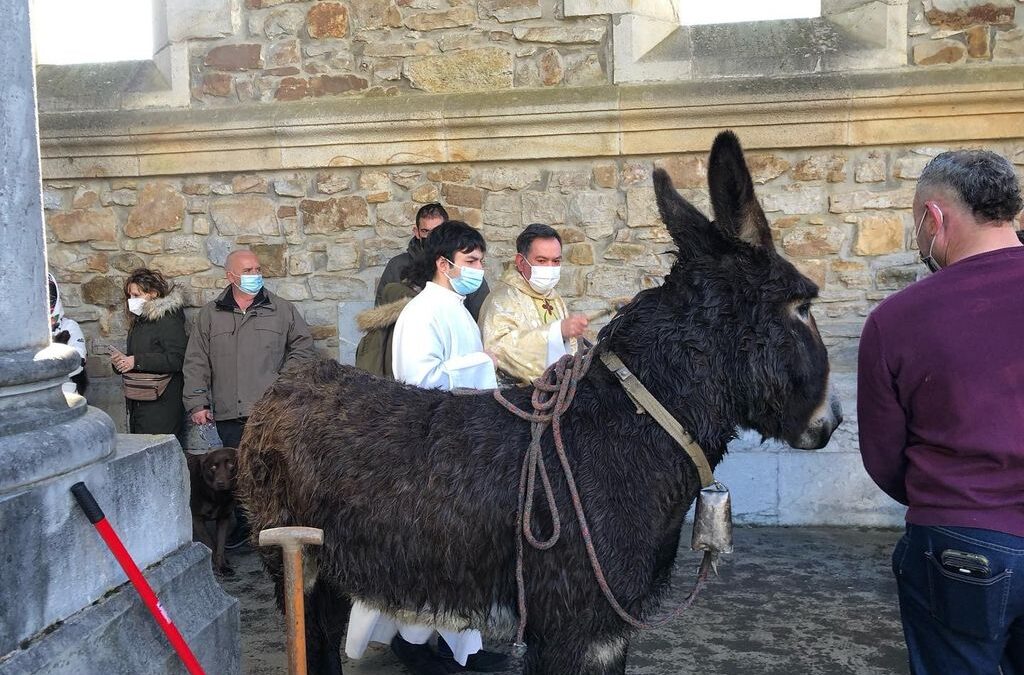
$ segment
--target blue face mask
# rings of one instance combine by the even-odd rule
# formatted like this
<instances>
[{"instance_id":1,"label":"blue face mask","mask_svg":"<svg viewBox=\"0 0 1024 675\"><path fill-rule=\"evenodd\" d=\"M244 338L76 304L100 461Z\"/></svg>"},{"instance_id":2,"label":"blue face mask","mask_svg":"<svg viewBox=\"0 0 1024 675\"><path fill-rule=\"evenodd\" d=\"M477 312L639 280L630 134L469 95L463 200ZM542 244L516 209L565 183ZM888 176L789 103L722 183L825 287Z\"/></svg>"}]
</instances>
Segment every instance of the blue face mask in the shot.
<instances>
[{"instance_id":1,"label":"blue face mask","mask_svg":"<svg viewBox=\"0 0 1024 675\"><path fill-rule=\"evenodd\" d=\"M242 274L240 277L239 289L248 294L254 295L258 293L263 286L263 278L261 274L251 275Z\"/></svg>"},{"instance_id":2,"label":"blue face mask","mask_svg":"<svg viewBox=\"0 0 1024 675\"><path fill-rule=\"evenodd\" d=\"M449 279L453 291L464 296L471 294L480 288L484 278L484 270L456 265L451 261L447 261L454 267L458 267L460 271L460 276L453 278L446 273L445 276Z\"/></svg>"}]
</instances>

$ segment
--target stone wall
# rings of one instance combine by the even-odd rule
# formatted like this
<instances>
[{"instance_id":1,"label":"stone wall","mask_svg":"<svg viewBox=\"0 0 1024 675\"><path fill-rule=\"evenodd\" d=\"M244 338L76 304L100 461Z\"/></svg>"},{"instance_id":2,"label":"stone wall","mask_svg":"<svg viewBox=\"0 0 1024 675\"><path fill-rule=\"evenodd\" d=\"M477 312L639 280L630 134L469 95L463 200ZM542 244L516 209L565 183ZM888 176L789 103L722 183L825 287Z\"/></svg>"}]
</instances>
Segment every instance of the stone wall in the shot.
<instances>
[{"instance_id":1,"label":"stone wall","mask_svg":"<svg viewBox=\"0 0 1024 675\"><path fill-rule=\"evenodd\" d=\"M327 96L391 96L416 92L440 92L608 84L606 62L608 16L564 19L555 0L360 0L353 2L295 2L276 0L248 0L237 9L236 30L227 36L190 43L192 97L196 105L225 106L247 101L284 101ZM200 35L210 31L197 27Z\"/></svg>"},{"instance_id":2,"label":"stone wall","mask_svg":"<svg viewBox=\"0 0 1024 675\"><path fill-rule=\"evenodd\" d=\"M1018 61L1024 58L1024 33L1019 0L997 0L982 2L963 0L925 0L911 4L912 16L908 31L911 61L913 65L926 66L991 60L998 61Z\"/></svg>"},{"instance_id":3,"label":"stone wall","mask_svg":"<svg viewBox=\"0 0 1024 675\"><path fill-rule=\"evenodd\" d=\"M124 342L123 277L137 266L151 266L176 279L194 309L213 298L225 285L222 266L229 250L248 245L260 256L269 288L300 306L324 352L337 355L338 302L370 299L383 264L406 246L416 209L425 202L442 201L454 216L480 228L489 244L488 273L493 280L512 256L514 239L524 225L538 220L558 227L566 242L562 292L576 310L592 310L658 282L670 263L670 241L656 211L651 184L652 168L663 165L686 197L708 212L704 154L689 153L658 157L492 164L458 164L186 176L145 179L45 180L45 202L50 266L59 280L69 315L81 322L95 353L97 343ZM929 159L947 146L755 151L747 156L779 249L823 289L816 313L826 334L838 336L832 353L837 369L852 369L855 340L861 320L879 299L915 280L922 270L914 250L910 209L915 179ZM988 145L1024 165L1024 142L1007 141ZM105 357L90 358L90 371L97 376L109 375Z\"/></svg>"},{"instance_id":4,"label":"stone wall","mask_svg":"<svg viewBox=\"0 0 1024 675\"><path fill-rule=\"evenodd\" d=\"M268 102L339 96L388 96L427 93L584 86L612 83L611 54L615 15L567 16L561 0L362 0L355 2L271 0L248 0L232 7L231 0L212 0L225 8L191 25L189 48L191 94L195 106L220 107L251 101ZM1024 59L1024 38L1018 0L911 0L907 6L907 64L921 66L990 61L1018 62ZM875 1L841 3L843 11L851 14ZM728 74L735 76L758 76L756 58L752 67ZM866 17L859 26L855 16L851 24L856 30L873 31ZM689 79L686 68L678 68L676 78ZM797 34L802 39L813 38L814 31ZM669 0L646 5L672 5ZM233 12L233 23L223 20Z\"/></svg>"}]
</instances>

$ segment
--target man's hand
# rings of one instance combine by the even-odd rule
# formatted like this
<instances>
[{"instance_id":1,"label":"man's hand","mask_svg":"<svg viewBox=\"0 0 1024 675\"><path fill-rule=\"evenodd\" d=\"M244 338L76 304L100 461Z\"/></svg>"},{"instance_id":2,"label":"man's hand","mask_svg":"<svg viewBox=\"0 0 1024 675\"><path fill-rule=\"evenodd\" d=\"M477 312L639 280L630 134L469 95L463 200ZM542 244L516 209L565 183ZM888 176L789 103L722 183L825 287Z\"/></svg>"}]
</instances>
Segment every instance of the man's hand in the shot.
<instances>
[{"instance_id":1,"label":"man's hand","mask_svg":"<svg viewBox=\"0 0 1024 675\"><path fill-rule=\"evenodd\" d=\"M214 419L211 410L203 408L196 411L191 414L191 420L193 424L198 425L213 423Z\"/></svg>"},{"instance_id":2,"label":"man's hand","mask_svg":"<svg viewBox=\"0 0 1024 675\"><path fill-rule=\"evenodd\" d=\"M586 316L579 314L575 314L567 317L561 321L561 332L564 339L567 340L579 337L583 334L588 326L589 322Z\"/></svg>"}]
</instances>

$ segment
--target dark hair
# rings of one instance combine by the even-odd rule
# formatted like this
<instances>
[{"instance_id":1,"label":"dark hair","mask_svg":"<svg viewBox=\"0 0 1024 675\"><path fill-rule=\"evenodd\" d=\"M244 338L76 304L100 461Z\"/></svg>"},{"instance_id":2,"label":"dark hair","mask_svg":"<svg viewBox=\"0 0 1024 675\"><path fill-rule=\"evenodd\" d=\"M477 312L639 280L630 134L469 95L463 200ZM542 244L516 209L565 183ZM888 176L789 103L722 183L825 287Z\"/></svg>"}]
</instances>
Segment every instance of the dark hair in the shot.
<instances>
[{"instance_id":1,"label":"dark hair","mask_svg":"<svg viewBox=\"0 0 1024 675\"><path fill-rule=\"evenodd\" d=\"M415 225L418 226L421 220L425 218L434 218L439 217L446 221L449 219L449 215L443 206L439 203L432 203L426 204L420 208L417 212L415 220Z\"/></svg>"},{"instance_id":2,"label":"dark hair","mask_svg":"<svg viewBox=\"0 0 1024 675\"><path fill-rule=\"evenodd\" d=\"M134 284L138 285L141 291L146 293L155 292L158 297L164 297L170 292L172 285L162 273L158 271L145 268L137 268L131 272L125 281L123 286L125 298L129 297L129 285Z\"/></svg>"},{"instance_id":3,"label":"dark hair","mask_svg":"<svg viewBox=\"0 0 1024 675\"><path fill-rule=\"evenodd\" d=\"M1024 205L1022 200L1019 182L1013 167L1007 159L993 152L981 150L945 151L930 161L922 172L918 182L918 190L932 187L951 190L974 214L976 218L1003 222L1013 220Z\"/></svg>"},{"instance_id":4,"label":"dark hair","mask_svg":"<svg viewBox=\"0 0 1024 675\"><path fill-rule=\"evenodd\" d=\"M406 280L414 286L421 288L434 277L436 270L436 259L441 256L452 262L456 252L469 253L476 250L486 252L486 243L481 233L464 222L453 220L447 220L431 231L405 272Z\"/></svg>"},{"instance_id":5,"label":"dark hair","mask_svg":"<svg viewBox=\"0 0 1024 675\"><path fill-rule=\"evenodd\" d=\"M59 296L57 286L55 282L52 277L48 279L48 292L49 306L51 313L54 308L56 303Z\"/></svg>"},{"instance_id":6,"label":"dark hair","mask_svg":"<svg viewBox=\"0 0 1024 675\"><path fill-rule=\"evenodd\" d=\"M527 226L518 236L516 240L516 246L517 252L525 257L528 253L531 245L535 239L544 239L553 238L557 240L561 246L562 241L558 232L550 226L539 223L534 223Z\"/></svg>"}]
</instances>

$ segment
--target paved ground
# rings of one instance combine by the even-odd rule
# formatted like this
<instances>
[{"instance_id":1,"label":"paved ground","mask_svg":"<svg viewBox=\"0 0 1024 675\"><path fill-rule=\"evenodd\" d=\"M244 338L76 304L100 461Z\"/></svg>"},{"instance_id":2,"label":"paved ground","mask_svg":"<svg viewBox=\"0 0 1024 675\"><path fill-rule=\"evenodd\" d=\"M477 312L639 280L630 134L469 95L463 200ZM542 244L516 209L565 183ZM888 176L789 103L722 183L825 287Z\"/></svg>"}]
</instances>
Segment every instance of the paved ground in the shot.
<instances>
[{"instance_id":1,"label":"paved ground","mask_svg":"<svg viewBox=\"0 0 1024 675\"><path fill-rule=\"evenodd\" d=\"M735 531L736 552L720 566L721 577L709 584L692 610L664 628L644 633L633 644L627 670L631 675L790 675L841 674L874 675L907 673L894 586L889 566L889 554L900 533L893 530L821 528L743 528ZM241 599L243 671L246 675L283 675L286 671L283 647L283 626L273 602L272 590L254 553L233 556L238 575L224 584L226 590ZM345 665L346 673L360 675L398 675L406 672L385 648L371 649L362 660ZM690 575L697 562L696 554L684 550L677 561L677 588L665 606L688 591Z\"/></svg>"}]
</instances>

